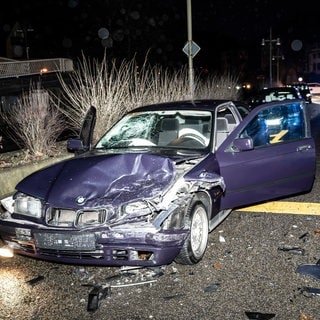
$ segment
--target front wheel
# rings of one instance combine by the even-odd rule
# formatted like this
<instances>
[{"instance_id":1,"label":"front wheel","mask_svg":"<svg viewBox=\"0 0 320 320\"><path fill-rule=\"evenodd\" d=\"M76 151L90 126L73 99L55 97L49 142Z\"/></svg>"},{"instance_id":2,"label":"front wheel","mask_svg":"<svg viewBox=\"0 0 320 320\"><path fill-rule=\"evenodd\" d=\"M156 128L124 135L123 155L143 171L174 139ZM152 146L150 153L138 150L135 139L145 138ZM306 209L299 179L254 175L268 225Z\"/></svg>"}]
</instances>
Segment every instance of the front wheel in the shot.
<instances>
[{"instance_id":1,"label":"front wheel","mask_svg":"<svg viewBox=\"0 0 320 320\"><path fill-rule=\"evenodd\" d=\"M209 227L208 222L208 213L206 208L201 202L197 202L192 205L189 208L186 215L186 222L190 228L190 233L179 253L175 260L177 263L182 264L192 265L197 263L203 258L205 251L207 247Z\"/></svg>"}]
</instances>

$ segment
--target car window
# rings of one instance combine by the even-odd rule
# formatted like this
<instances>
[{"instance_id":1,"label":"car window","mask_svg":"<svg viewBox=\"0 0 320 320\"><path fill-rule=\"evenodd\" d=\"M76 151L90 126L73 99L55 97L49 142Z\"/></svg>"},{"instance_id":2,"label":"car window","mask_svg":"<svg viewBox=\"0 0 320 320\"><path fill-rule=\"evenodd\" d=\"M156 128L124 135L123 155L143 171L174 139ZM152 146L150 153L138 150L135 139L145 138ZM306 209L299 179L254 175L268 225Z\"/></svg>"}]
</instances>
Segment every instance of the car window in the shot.
<instances>
[{"instance_id":1,"label":"car window","mask_svg":"<svg viewBox=\"0 0 320 320\"><path fill-rule=\"evenodd\" d=\"M151 111L132 113L127 115L110 130L97 144L96 148L123 148L139 146L158 147L183 148L190 149L204 149L209 146L211 137L211 126L212 120L211 113L206 111L174 110L167 110L163 111Z\"/></svg>"},{"instance_id":2,"label":"car window","mask_svg":"<svg viewBox=\"0 0 320 320\"><path fill-rule=\"evenodd\" d=\"M274 144L281 143L303 138L306 136L306 132L303 109L302 105L298 102L293 104L287 104L274 106L260 111L249 123L241 133L239 137L251 137L253 141L254 147L263 147Z\"/></svg>"}]
</instances>

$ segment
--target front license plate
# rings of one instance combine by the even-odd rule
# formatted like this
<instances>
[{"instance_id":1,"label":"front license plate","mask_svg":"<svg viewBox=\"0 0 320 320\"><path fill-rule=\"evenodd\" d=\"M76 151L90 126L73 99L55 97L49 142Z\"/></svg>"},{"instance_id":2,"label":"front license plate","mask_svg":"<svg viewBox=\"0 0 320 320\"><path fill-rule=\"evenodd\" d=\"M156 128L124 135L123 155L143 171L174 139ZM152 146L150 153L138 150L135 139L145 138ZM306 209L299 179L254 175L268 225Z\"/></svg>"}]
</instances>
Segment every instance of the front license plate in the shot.
<instances>
[{"instance_id":1,"label":"front license plate","mask_svg":"<svg viewBox=\"0 0 320 320\"><path fill-rule=\"evenodd\" d=\"M34 236L36 247L46 249L69 250L95 250L95 238L94 234L84 233L85 234L65 233L34 233Z\"/></svg>"}]
</instances>

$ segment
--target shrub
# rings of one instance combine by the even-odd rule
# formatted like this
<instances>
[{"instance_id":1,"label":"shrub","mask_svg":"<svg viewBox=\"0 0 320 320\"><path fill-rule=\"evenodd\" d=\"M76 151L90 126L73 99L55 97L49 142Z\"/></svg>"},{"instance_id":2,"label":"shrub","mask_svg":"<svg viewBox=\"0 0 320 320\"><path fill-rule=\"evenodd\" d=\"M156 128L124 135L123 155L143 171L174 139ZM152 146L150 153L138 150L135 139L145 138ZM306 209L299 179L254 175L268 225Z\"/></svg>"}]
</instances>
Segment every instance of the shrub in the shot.
<instances>
[{"instance_id":1,"label":"shrub","mask_svg":"<svg viewBox=\"0 0 320 320\"><path fill-rule=\"evenodd\" d=\"M53 98L47 90L43 90L39 84L36 85L32 84L29 91L21 95L11 109L5 112L1 109L0 113L6 123L13 130L8 133L13 141L22 149L26 149L24 151L32 156L48 156L52 155L56 145L57 138L65 128L65 122L63 121L62 114L56 106L58 105L57 101L53 102Z\"/></svg>"},{"instance_id":2,"label":"shrub","mask_svg":"<svg viewBox=\"0 0 320 320\"><path fill-rule=\"evenodd\" d=\"M79 62L78 67L71 76L71 82L66 83L62 77L59 78L64 92L64 99L68 102L69 107L66 113L75 129L80 127L85 114L91 105L95 106L97 110L97 121L94 136L94 141L98 138L116 121L128 111L141 105L169 101L183 100L192 98L189 91L189 83L187 69L183 68L180 70L171 70L158 66L150 66L145 62L142 66L138 66L135 60L118 62L116 61L108 62L105 55L101 62L84 57ZM236 84L238 78L227 75L221 77L215 76L205 80L195 79L194 92L194 98L212 98L237 99Z\"/></svg>"}]
</instances>

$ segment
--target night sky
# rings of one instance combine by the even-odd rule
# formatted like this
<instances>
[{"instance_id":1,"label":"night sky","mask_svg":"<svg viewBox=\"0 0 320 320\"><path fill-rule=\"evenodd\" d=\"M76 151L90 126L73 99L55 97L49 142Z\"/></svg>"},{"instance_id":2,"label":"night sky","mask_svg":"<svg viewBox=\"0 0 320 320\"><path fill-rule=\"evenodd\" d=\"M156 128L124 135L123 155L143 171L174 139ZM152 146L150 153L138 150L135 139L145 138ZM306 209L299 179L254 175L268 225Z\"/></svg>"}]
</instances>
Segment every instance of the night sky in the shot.
<instances>
[{"instance_id":1,"label":"night sky","mask_svg":"<svg viewBox=\"0 0 320 320\"><path fill-rule=\"evenodd\" d=\"M102 57L105 51L109 59L130 59L134 56L142 61L148 55L149 62L169 66L179 66L187 64L187 57L181 50L187 40L187 17L186 0L61 0L12 0L0 11L1 39L1 49L0 56L7 56L7 38L17 22L27 38L27 43L22 43L23 50L28 46L30 59L63 57L75 59L81 57L82 53L88 56L96 58ZM320 39L320 24L319 13L315 6L316 1L302 1L298 5L292 1L258 0L249 1L229 0L192 0L192 11L193 40L202 48L194 59L195 68L203 67L214 70L223 68L221 61L221 53L229 55L235 69L241 64L241 58L249 61L249 69L259 69L261 50L261 39L269 37L269 31L271 26L273 36L281 39L283 53L290 59L302 59L306 47ZM298 40L302 42L302 48L296 51L291 44ZM13 58L25 59L27 54L23 51Z\"/></svg>"}]
</instances>

